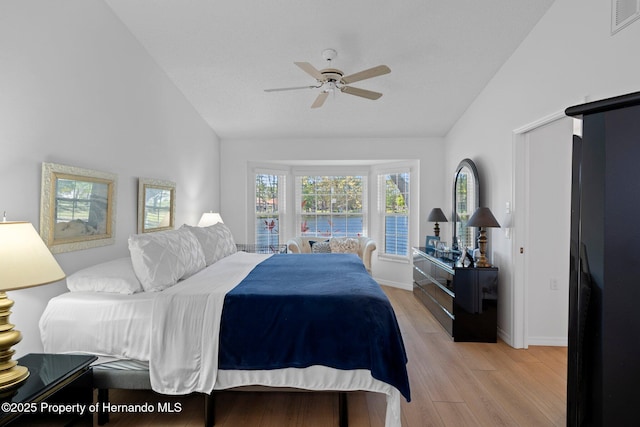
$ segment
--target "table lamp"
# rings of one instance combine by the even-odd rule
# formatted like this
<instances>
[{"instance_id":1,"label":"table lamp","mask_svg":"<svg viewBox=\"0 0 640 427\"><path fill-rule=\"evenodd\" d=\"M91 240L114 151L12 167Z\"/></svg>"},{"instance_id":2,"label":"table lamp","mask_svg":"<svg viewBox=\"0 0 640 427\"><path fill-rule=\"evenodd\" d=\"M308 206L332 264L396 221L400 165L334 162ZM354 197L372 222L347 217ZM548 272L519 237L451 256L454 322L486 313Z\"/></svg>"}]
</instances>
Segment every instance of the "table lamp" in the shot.
<instances>
[{"instance_id":1,"label":"table lamp","mask_svg":"<svg viewBox=\"0 0 640 427\"><path fill-rule=\"evenodd\" d=\"M440 233L439 222L448 222L448 221L445 215L441 209L442 208L433 208L429 214L427 220L429 222L435 222L434 229L434 235L438 237Z\"/></svg>"},{"instance_id":2,"label":"table lamp","mask_svg":"<svg viewBox=\"0 0 640 427\"><path fill-rule=\"evenodd\" d=\"M500 226L496 219L491 212L489 208L485 207L479 207L468 220L467 226L472 227L480 227L480 234L478 240L480 254L479 258L476 262L476 267L482 268L483 267L491 267L491 266L486 257L486 248L487 244L486 227L495 227L499 228Z\"/></svg>"},{"instance_id":3,"label":"table lamp","mask_svg":"<svg viewBox=\"0 0 640 427\"><path fill-rule=\"evenodd\" d=\"M33 226L28 222L0 222L0 394L8 393L23 383L30 374L27 368L19 365L11 358L16 351L10 348L22 340L21 332L13 329L14 325L9 323L10 309L15 303L6 297L5 291L14 290L37 286L54 282L64 279L65 275L53 256Z\"/></svg>"},{"instance_id":4,"label":"table lamp","mask_svg":"<svg viewBox=\"0 0 640 427\"><path fill-rule=\"evenodd\" d=\"M223 223L223 221L220 214L218 213L211 212L207 212L202 215L202 216L197 226L200 227L205 227L213 225L217 223Z\"/></svg>"}]
</instances>

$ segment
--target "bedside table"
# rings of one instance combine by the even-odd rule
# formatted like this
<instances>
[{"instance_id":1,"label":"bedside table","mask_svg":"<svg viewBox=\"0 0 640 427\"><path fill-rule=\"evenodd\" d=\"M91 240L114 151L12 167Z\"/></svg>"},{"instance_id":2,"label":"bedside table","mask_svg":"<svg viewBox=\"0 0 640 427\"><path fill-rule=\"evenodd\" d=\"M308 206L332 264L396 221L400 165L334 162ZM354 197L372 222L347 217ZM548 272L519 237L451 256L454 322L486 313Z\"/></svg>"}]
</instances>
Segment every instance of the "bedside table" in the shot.
<instances>
[{"instance_id":1,"label":"bedside table","mask_svg":"<svg viewBox=\"0 0 640 427\"><path fill-rule=\"evenodd\" d=\"M83 355L57 354L28 354L16 360L20 365L27 367L30 373L29 377L12 395L0 399L0 426L6 425L20 417L20 423L24 418L49 419L74 419L80 416L85 417L91 422L93 413L88 410L93 401L92 372L90 365L98 357ZM63 403L70 406L64 407L52 405ZM79 408L84 407L84 413L80 414Z\"/></svg>"}]
</instances>

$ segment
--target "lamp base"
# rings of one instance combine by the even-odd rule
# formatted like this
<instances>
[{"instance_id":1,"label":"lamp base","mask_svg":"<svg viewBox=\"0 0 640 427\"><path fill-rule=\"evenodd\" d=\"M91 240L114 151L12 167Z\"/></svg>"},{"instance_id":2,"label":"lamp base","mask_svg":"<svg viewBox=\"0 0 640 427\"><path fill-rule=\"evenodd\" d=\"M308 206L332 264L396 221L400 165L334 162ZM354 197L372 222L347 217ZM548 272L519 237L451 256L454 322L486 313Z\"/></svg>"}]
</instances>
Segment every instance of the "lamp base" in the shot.
<instances>
[{"instance_id":1,"label":"lamp base","mask_svg":"<svg viewBox=\"0 0 640 427\"><path fill-rule=\"evenodd\" d=\"M27 368L22 366L17 365L12 368L1 372L0 375L0 397L9 390L12 393L14 389L20 386L28 377L30 373Z\"/></svg>"},{"instance_id":2,"label":"lamp base","mask_svg":"<svg viewBox=\"0 0 640 427\"><path fill-rule=\"evenodd\" d=\"M480 232L478 240L480 256L479 257L475 264L475 267L480 268L485 268L492 267L491 263L489 263L486 254L487 241L486 230L485 228L480 228Z\"/></svg>"},{"instance_id":3,"label":"lamp base","mask_svg":"<svg viewBox=\"0 0 640 427\"><path fill-rule=\"evenodd\" d=\"M21 385L29 376L29 372L26 367L18 366L17 362L11 359L15 352L11 347L21 341L22 337L21 333L14 329L14 325L9 322L10 310L14 303L11 299L8 298L4 292L0 292L0 395L4 395Z\"/></svg>"}]
</instances>

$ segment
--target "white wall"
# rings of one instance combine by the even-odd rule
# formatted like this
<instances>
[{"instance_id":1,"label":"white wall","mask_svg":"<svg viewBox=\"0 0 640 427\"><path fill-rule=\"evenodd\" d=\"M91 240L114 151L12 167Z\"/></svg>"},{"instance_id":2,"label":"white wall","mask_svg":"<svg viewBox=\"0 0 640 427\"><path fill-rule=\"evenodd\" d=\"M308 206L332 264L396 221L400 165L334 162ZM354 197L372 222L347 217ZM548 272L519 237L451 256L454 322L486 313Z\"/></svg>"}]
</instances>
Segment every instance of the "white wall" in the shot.
<instances>
[{"instance_id":1,"label":"white wall","mask_svg":"<svg viewBox=\"0 0 640 427\"><path fill-rule=\"evenodd\" d=\"M245 242L250 233L247 228L253 223L251 217L254 208L247 205L249 184L247 180L249 163L270 162L299 162L304 161L308 164L337 162L341 164L369 161L418 160L420 164L419 178L420 208L419 229L411 237L411 245L424 245L423 240L428 231L432 230L433 224L426 222L426 215L432 207L442 206L445 189L442 183L444 151L443 140L439 138L392 139L377 138L379 139L365 139L259 140L223 140L221 144L221 178L222 182L221 199L221 212L225 223L229 226L238 242ZM375 251L372 260L372 274L381 283L411 289L412 279L411 264L405 263L389 262L378 258L379 251ZM381 243L381 239L372 228L370 235Z\"/></svg>"},{"instance_id":2,"label":"white wall","mask_svg":"<svg viewBox=\"0 0 640 427\"><path fill-rule=\"evenodd\" d=\"M110 172L118 174L116 237L115 245L57 255L56 258L67 275L90 264L128 255L127 236L136 232L137 177L145 177L170 180L177 183L176 224L188 223L195 224L203 211L219 208L219 140L211 128L207 125L107 6L101 0L4 0L0 5L0 211L7 211L8 220L28 220L39 230L41 162L52 162ZM8 293L15 303L11 320L24 335L23 341L15 347L18 355L42 350L37 322L49 298L66 290L63 281L56 284Z\"/></svg>"},{"instance_id":3,"label":"white wall","mask_svg":"<svg viewBox=\"0 0 640 427\"><path fill-rule=\"evenodd\" d=\"M602 0L557 0L548 12L447 135L446 170L453 171L460 159L468 156L476 162L481 175L484 204L490 207L499 221L504 217L505 202L513 202L513 130L583 101L585 97L594 100L623 94L640 90L640 58L637 54L640 26L638 21L615 35L610 36L611 2ZM512 264L512 242L501 231L491 230L491 260L500 268L500 297L498 322L502 338L512 343L514 331ZM513 205L513 211L517 237L518 228L518 206ZM556 251L555 256L568 257L551 246L550 251Z\"/></svg>"}]
</instances>

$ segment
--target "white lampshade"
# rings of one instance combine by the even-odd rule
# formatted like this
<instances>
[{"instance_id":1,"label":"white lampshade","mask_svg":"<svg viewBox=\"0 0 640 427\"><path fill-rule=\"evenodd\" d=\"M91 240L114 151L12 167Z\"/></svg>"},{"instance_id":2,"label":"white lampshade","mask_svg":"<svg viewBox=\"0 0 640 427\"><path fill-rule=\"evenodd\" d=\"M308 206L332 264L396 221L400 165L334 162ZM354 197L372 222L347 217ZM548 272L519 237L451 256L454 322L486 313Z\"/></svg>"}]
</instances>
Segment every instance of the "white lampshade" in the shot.
<instances>
[{"instance_id":1,"label":"white lampshade","mask_svg":"<svg viewBox=\"0 0 640 427\"><path fill-rule=\"evenodd\" d=\"M213 225L217 223L223 223L220 213L208 212L203 214L197 226L200 227L205 227Z\"/></svg>"},{"instance_id":2,"label":"white lampshade","mask_svg":"<svg viewBox=\"0 0 640 427\"><path fill-rule=\"evenodd\" d=\"M5 291L31 287L54 282L64 279L65 274L60 267L40 236L31 224L27 222L0 222L0 291Z\"/></svg>"}]
</instances>

